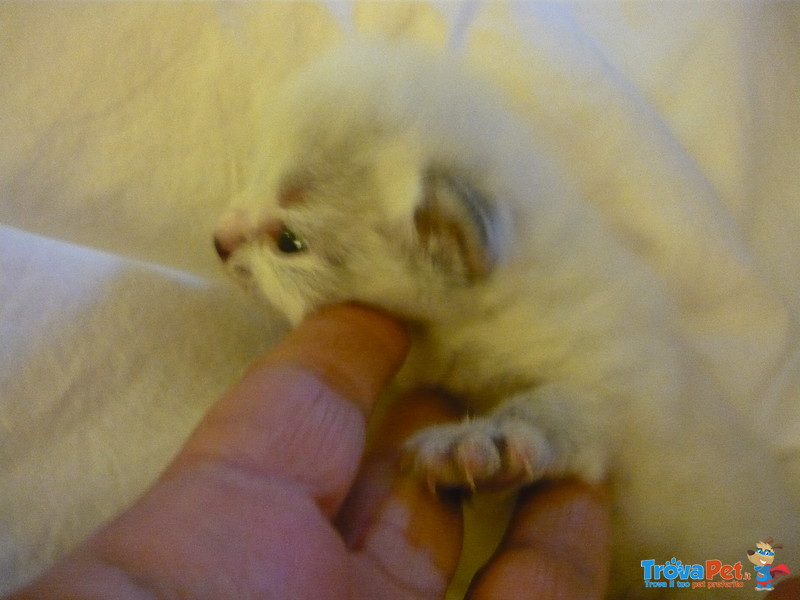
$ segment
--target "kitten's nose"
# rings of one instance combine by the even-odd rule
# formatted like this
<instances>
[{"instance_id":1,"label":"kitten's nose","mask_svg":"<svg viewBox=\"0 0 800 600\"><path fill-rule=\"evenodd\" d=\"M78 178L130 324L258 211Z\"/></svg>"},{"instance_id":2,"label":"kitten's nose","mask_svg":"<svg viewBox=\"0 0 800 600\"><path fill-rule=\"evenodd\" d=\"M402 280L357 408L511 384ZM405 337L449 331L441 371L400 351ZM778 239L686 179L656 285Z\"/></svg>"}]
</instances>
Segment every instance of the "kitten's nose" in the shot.
<instances>
[{"instance_id":1,"label":"kitten's nose","mask_svg":"<svg viewBox=\"0 0 800 600\"><path fill-rule=\"evenodd\" d=\"M222 240L219 235L214 235L214 246L216 251L220 258L223 262L227 261L227 260L235 249L235 248L230 246L229 244Z\"/></svg>"},{"instance_id":2,"label":"kitten's nose","mask_svg":"<svg viewBox=\"0 0 800 600\"><path fill-rule=\"evenodd\" d=\"M245 242L246 238L246 225L242 216L238 213L234 212L225 215L218 223L214 233L214 246L218 255L222 261L227 261L233 252Z\"/></svg>"},{"instance_id":3,"label":"kitten's nose","mask_svg":"<svg viewBox=\"0 0 800 600\"><path fill-rule=\"evenodd\" d=\"M252 242L260 242L272 240L276 240L284 228L280 220L267 219L253 223L240 213L233 213L223 217L218 224L214 234L214 246L218 255L223 261L227 261L237 249Z\"/></svg>"},{"instance_id":4,"label":"kitten's nose","mask_svg":"<svg viewBox=\"0 0 800 600\"><path fill-rule=\"evenodd\" d=\"M228 260L229 257L246 241L246 237L242 229L236 226L232 227L223 222L216 230L214 236L214 246L218 255L223 262Z\"/></svg>"}]
</instances>

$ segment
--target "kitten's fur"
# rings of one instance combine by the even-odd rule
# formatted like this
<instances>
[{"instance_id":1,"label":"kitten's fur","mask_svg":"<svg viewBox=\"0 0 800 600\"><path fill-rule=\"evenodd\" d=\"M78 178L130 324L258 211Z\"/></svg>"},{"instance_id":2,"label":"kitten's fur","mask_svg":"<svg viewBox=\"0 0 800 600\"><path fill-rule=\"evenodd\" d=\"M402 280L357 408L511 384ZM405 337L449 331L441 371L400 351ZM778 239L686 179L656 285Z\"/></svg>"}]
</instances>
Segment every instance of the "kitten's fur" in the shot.
<instances>
[{"instance_id":1,"label":"kitten's fur","mask_svg":"<svg viewBox=\"0 0 800 600\"><path fill-rule=\"evenodd\" d=\"M605 224L602 216L567 183L545 153L545 145L481 82L476 82L450 59L433 57L412 48L365 42L343 50L298 74L277 96L268 115L254 172L217 230L217 245L229 268L244 285L283 311L294 324L320 304L354 300L384 308L410 321L415 335L412 353L398 379L403 386L436 385L462 399L472 418L458 424L424 429L410 441L415 467L432 485L478 486L528 482L538 478L573 475L593 481L608 477L614 487L617 531L615 589L653 597L654 590L644 590L640 560L652 558L661 564L675 555L685 562L737 556L766 534L789 535L783 515L760 516L754 504L772 473L709 387L707 397L686 397L684 380L699 377L673 329L670 291Z\"/></svg>"}]
</instances>

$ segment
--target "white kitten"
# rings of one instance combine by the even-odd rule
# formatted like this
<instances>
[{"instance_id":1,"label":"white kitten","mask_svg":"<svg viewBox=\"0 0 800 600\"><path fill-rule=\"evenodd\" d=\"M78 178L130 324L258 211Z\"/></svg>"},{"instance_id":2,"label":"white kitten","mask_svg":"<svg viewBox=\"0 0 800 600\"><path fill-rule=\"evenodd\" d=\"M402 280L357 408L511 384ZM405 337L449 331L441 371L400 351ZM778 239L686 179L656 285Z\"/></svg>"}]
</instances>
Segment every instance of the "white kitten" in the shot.
<instances>
[{"instance_id":1,"label":"white kitten","mask_svg":"<svg viewBox=\"0 0 800 600\"><path fill-rule=\"evenodd\" d=\"M640 560L735 558L764 534L789 535L784 514L761 519L752 504L772 473L709 389L707 398L690 398L684 391L685 380L698 377L672 329L670 293L547 159L544 143L510 112L484 82L475 81L451 59L433 57L410 47L365 43L352 46L304 70L281 90L268 113L253 174L216 231L216 245L228 268L250 289L284 312L293 324L321 304L353 300L384 308L410 321L415 336L412 352L398 379L402 386L435 385L462 399L470 417L461 423L424 429L410 440L415 467L431 485L466 487L523 484L544 477L577 476L592 481L608 477L614 487L618 535L615 589L645 594Z\"/></svg>"}]
</instances>

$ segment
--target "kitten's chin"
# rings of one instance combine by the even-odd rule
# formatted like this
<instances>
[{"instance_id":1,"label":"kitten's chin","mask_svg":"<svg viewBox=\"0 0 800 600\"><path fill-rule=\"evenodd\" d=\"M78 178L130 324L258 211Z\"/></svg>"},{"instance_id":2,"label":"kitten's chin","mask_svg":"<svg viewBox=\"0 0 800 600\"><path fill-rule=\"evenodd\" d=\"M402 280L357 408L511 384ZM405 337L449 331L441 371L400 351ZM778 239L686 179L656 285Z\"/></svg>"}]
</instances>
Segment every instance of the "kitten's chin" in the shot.
<instances>
[{"instance_id":1,"label":"kitten's chin","mask_svg":"<svg viewBox=\"0 0 800 600\"><path fill-rule=\"evenodd\" d=\"M272 294L266 294L258 284L251 280L246 282L240 281L240 283L256 305L258 305L265 313L269 313L284 320L291 328L295 327L304 319L306 315L313 311L313 307L306 307L305 303L291 300L287 298L274 297Z\"/></svg>"},{"instance_id":2,"label":"kitten's chin","mask_svg":"<svg viewBox=\"0 0 800 600\"><path fill-rule=\"evenodd\" d=\"M301 311L294 311L290 313L283 313L289 323L290 327L294 328L301 323L306 316L313 311L311 310L305 310Z\"/></svg>"},{"instance_id":3,"label":"kitten's chin","mask_svg":"<svg viewBox=\"0 0 800 600\"><path fill-rule=\"evenodd\" d=\"M259 293L259 300L266 305L272 310L280 314L287 322L291 328L295 328L307 315L314 311L314 307L305 306L303 303L278 303Z\"/></svg>"}]
</instances>

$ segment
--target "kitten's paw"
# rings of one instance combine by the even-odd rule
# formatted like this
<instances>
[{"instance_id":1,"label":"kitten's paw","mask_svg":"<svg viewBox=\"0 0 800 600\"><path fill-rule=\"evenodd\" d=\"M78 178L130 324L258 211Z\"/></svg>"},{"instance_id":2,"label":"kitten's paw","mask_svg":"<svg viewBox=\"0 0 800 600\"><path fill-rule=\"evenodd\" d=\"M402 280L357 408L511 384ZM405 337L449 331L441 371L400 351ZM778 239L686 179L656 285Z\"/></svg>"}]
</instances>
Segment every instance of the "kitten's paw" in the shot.
<instances>
[{"instance_id":1,"label":"kitten's paw","mask_svg":"<svg viewBox=\"0 0 800 600\"><path fill-rule=\"evenodd\" d=\"M439 488L459 488L473 491L479 487L492 488L526 484L538 479L544 474L550 458L549 445L537 429L523 422L508 420L498 422L487 419L478 419L455 424L442 425L425 428L414 435L406 442L407 464L426 481L432 492Z\"/></svg>"}]
</instances>

